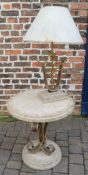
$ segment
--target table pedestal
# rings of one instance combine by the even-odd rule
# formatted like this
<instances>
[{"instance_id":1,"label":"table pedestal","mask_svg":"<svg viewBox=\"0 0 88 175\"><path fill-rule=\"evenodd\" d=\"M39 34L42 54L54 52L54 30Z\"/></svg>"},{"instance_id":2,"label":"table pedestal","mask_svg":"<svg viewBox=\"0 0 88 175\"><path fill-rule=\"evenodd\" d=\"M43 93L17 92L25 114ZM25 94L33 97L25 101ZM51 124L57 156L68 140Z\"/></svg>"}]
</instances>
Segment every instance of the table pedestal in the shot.
<instances>
[{"instance_id":1,"label":"table pedestal","mask_svg":"<svg viewBox=\"0 0 88 175\"><path fill-rule=\"evenodd\" d=\"M47 155L41 150L33 154L34 153L30 153L30 150L29 152L28 148L26 144L25 146L22 153L22 158L25 164L30 167L37 170L44 170L52 168L55 166L61 161L62 155L61 151L57 144L49 140L46 140L46 145L49 146L47 145L52 145L55 149L53 153L49 155ZM33 143L36 145L39 143L36 141Z\"/></svg>"},{"instance_id":2,"label":"table pedestal","mask_svg":"<svg viewBox=\"0 0 88 175\"><path fill-rule=\"evenodd\" d=\"M42 170L53 168L55 166L60 162L62 156L61 151L57 144L47 139L46 135L47 125L50 122L57 121L66 117L71 114L74 108L74 102L72 98L68 96L63 92L61 91L51 94L46 90L44 89L38 89L36 90L28 90L20 93L11 98L8 103L8 109L11 115L20 120L22 120L31 123L33 131L36 131L38 135L38 139L34 141L30 141L24 148L22 154L22 158L25 164L30 167L35 169Z\"/></svg>"},{"instance_id":3,"label":"table pedestal","mask_svg":"<svg viewBox=\"0 0 88 175\"><path fill-rule=\"evenodd\" d=\"M32 131L33 131L37 132L38 136L38 140L33 141L29 140L31 141L26 145L25 146L23 150L22 157L23 160L26 165L31 167L32 168L40 170L43 170L52 168L60 162L62 155L60 149L57 144L49 140L47 140L46 133L46 131L48 123L35 123L31 124Z\"/></svg>"}]
</instances>

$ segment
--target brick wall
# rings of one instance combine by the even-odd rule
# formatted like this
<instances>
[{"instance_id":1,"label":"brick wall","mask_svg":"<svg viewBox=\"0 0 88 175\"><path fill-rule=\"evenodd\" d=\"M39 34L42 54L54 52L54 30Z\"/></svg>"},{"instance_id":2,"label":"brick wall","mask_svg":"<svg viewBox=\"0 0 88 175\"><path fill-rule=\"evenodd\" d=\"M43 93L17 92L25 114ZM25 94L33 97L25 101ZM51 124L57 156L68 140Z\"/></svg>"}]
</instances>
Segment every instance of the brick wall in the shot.
<instances>
[{"instance_id":1,"label":"brick wall","mask_svg":"<svg viewBox=\"0 0 88 175\"><path fill-rule=\"evenodd\" d=\"M0 114L6 115L8 113L6 105L7 100L14 94L15 94L21 90L33 88L39 88L44 87L44 82L40 64L36 61L38 60L42 62L48 59L47 52L48 54L49 45L45 44L32 44L23 42L23 36L29 27L41 7L47 5L59 5L64 6L69 8L72 15L78 27L85 42L85 39L87 23L88 0L73 0L75 1L69 0L41 0L41 4L39 0L1 0L0 6L1 10L0 19ZM55 50L58 51L61 55L66 54L68 57L68 59L64 66L61 84L60 88L68 91L69 94L75 97L76 103L74 113L79 115L80 109L81 100L82 86L83 77L84 59L85 52L84 50L84 46L62 45L55 45Z\"/></svg>"}]
</instances>

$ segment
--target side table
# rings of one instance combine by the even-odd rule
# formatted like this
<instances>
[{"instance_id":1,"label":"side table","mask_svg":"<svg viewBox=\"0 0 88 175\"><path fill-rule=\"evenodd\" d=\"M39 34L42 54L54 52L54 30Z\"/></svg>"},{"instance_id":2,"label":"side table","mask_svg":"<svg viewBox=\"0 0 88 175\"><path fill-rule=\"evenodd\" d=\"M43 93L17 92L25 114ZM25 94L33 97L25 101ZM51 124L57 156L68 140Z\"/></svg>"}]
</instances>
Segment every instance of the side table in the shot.
<instances>
[{"instance_id":1,"label":"side table","mask_svg":"<svg viewBox=\"0 0 88 175\"><path fill-rule=\"evenodd\" d=\"M58 95L56 93L56 96L57 97L53 96L54 98L50 100L50 96L48 100L48 96L50 94L47 90L43 89L39 89L35 90L27 90L23 92L21 92L14 96L10 99L7 105L9 111L12 116L20 120L22 120L30 123L33 130L34 131L36 131L38 135L38 140L32 141L31 141L26 145L24 147L22 154L22 158L25 164L30 167L38 170L42 170L49 169L57 165L61 160L62 154L60 149L58 145L52 141L48 140L46 136L46 131L48 123L51 122L59 120L64 118L71 114L74 108L74 102L72 98L68 96L63 92L62 91L58 91L60 98L57 98ZM44 101L44 99L47 99L47 100ZM45 92L45 96L44 94Z\"/></svg>"}]
</instances>

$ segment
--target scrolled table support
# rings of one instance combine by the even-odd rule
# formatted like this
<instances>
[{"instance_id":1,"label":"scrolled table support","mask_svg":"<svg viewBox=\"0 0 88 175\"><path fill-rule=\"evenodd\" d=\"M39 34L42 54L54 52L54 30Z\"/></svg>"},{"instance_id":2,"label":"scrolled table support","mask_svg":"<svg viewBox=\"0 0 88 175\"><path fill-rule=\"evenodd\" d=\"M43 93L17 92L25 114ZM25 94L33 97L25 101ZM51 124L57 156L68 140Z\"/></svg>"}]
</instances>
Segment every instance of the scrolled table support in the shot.
<instances>
[{"instance_id":1,"label":"scrolled table support","mask_svg":"<svg viewBox=\"0 0 88 175\"><path fill-rule=\"evenodd\" d=\"M37 132L38 136L38 144L36 145L32 142L34 141L30 141L27 145L27 149L28 149L30 153L34 154L41 150L47 155L51 155L55 150L54 146L51 144L47 145L46 142L47 138L46 140L46 132L48 124L49 123L32 123L31 125L32 131Z\"/></svg>"},{"instance_id":2,"label":"scrolled table support","mask_svg":"<svg viewBox=\"0 0 88 175\"><path fill-rule=\"evenodd\" d=\"M58 98L56 98L57 96L57 92L54 92L54 95L50 97L49 92L45 89L37 89L35 90L30 90L22 92L12 97L8 103L8 109L11 114L11 115L20 120L22 120L31 124L32 130L32 131L36 132L38 138L35 140L31 140L31 132L30 135L30 142L25 145L22 152L22 159L23 161L27 166L37 170L46 170L52 168L58 164L59 163L60 163L62 157L62 153L60 147L56 143L52 141L47 138L46 134L48 123L52 122L57 121L66 117L71 114L74 108L74 102L72 98L68 96L63 92L62 91L58 91Z\"/></svg>"}]
</instances>

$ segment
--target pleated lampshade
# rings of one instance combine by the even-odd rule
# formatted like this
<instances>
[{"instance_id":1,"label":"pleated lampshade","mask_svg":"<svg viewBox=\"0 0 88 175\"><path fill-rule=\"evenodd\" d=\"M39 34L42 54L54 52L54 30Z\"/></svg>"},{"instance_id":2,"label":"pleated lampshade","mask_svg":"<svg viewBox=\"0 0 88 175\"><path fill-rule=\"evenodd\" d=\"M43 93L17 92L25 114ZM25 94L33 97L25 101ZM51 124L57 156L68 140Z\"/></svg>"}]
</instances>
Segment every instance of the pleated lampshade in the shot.
<instances>
[{"instance_id":1,"label":"pleated lampshade","mask_svg":"<svg viewBox=\"0 0 88 175\"><path fill-rule=\"evenodd\" d=\"M29 28L23 39L24 41L45 43L52 43L50 42L57 43L62 43L67 44L65 43L72 44L79 44L83 43L83 41L78 29L68 9L64 7L56 6L48 6L41 8L41 9L33 22Z\"/></svg>"}]
</instances>

